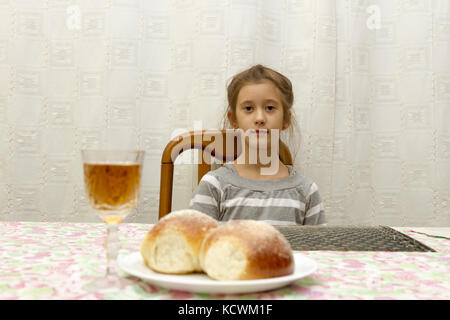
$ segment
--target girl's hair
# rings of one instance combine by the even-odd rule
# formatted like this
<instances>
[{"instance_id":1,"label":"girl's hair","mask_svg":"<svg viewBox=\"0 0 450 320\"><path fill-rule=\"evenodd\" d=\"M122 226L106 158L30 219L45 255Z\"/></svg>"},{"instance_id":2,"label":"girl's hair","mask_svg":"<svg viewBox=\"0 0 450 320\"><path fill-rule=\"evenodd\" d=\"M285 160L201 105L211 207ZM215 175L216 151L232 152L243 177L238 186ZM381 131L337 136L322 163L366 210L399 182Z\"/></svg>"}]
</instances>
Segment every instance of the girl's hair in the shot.
<instances>
[{"instance_id":1,"label":"girl's hair","mask_svg":"<svg viewBox=\"0 0 450 320\"><path fill-rule=\"evenodd\" d=\"M228 103L223 120L223 129L231 128L231 125L228 120L227 114L230 112L234 118L236 114L236 106L238 94L243 86L254 83L258 83L264 80L271 81L280 91L282 100L284 121L289 122L289 137L286 138L290 141L284 141L288 145L294 159L297 152L297 143L295 143L294 130L299 133L299 129L292 106L293 106L294 98L291 81L286 77L280 73L274 70L259 64L258 64L235 75L231 80L227 87L227 93Z\"/></svg>"}]
</instances>

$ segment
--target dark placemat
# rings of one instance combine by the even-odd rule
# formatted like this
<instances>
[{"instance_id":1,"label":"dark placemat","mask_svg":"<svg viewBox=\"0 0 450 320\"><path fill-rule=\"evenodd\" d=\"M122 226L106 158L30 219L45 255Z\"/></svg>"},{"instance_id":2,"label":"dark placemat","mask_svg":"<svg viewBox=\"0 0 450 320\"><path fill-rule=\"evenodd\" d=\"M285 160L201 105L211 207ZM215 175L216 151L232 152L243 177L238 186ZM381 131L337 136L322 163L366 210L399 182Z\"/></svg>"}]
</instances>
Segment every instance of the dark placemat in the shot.
<instances>
[{"instance_id":1,"label":"dark placemat","mask_svg":"<svg viewBox=\"0 0 450 320\"><path fill-rule=\"evenodd\" d=\"M314 251L318 250L329 251L404 251L412 252L416 251L423 252L435 252L435 250L412 238L398 231L386 226L275 226L286 238L290 242L292 250L305 251Z\"/></svg>"}]
</instances>

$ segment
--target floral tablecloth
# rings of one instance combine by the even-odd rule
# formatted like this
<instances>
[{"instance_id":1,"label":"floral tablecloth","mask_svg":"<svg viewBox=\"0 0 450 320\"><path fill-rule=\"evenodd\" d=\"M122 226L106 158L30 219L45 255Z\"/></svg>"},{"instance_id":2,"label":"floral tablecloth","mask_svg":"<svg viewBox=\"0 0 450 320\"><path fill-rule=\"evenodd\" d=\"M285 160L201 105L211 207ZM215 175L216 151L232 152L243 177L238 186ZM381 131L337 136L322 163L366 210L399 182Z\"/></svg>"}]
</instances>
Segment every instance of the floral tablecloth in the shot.
<instances>
[{"instance_id":1,"label":"floral tablecloth","mask_svg":"<svg viewBox=\"0 0 450 320\"><path fill-rule=\"evenodd\" d=\"M310 276L302 279L287 287L263 293L228 295L214 295L190 293L159 288L133 277L129 277L136 284L119 290L91 293L82 290L83 285L94 277L103 275L105 271L105 254L103 245L106 231L105 225L100 223L22 222L0 222L0 299L196 299L391 299L450 299L450 249L449 228L428 229L414 228L395 228L400 231L422 242L437 252L357 252L311 251L301 252L318 263L318 270ZM151 225L130 223L122 223L119 229L122 248L122 253L130 253L138 251L142 240Z\"/></svg>"}]
</instances>

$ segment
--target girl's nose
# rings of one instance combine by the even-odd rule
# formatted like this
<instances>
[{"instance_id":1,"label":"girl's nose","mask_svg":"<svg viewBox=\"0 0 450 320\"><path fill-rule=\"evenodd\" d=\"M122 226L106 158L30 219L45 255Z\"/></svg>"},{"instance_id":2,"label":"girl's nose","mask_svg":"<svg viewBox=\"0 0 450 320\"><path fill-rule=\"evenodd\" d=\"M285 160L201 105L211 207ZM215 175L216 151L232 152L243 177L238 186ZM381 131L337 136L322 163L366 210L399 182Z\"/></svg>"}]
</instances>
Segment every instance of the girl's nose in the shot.
<instances>
[{"instance_id":1,"label":"girl's nose","mask_svg":"<svg viewBox=\"0 0 450 320\"><path fill-rule=\"evenodd\" d=\"M266 124L265 123L265 116L263 111L259 109L257 109L255 113L255 124L262 125Z\"/></svg>"}]
</instances>

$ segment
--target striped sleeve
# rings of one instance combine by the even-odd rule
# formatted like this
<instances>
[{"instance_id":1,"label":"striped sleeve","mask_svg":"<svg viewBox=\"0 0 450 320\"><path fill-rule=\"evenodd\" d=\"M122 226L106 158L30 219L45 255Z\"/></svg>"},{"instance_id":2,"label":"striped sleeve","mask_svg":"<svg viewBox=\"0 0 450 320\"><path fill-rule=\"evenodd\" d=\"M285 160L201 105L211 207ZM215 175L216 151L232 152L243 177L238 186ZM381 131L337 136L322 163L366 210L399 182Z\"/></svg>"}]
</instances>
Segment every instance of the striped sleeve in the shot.
<instances>
[{"instance_id":1,"label":"striped sleeve","mask_svg":"<svg viewBox=\"0 0 450 320\"><path fill-rule=\"evenodd\" d=\"M191 209L197 210L206 214L212 217L217 220L219 220L220 212L220 205L222 193L219 181L215 176L210 174L204 175L196 189L192 198L190 202L189 207Z\"/></svg>"},{"instance_id":2,"label":"striped sleeve","mask_svg":"<svg viewBox=\"0 0 450 320\"><path fill-rule=\"evenodd\" d=\"M319 193L318 186L314 183L312 183L308 194L306 198L305 217L303 224L306 225L325 225L326 223L325 219L324 206Z\"/></svg>"}]
</instances>

